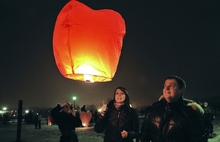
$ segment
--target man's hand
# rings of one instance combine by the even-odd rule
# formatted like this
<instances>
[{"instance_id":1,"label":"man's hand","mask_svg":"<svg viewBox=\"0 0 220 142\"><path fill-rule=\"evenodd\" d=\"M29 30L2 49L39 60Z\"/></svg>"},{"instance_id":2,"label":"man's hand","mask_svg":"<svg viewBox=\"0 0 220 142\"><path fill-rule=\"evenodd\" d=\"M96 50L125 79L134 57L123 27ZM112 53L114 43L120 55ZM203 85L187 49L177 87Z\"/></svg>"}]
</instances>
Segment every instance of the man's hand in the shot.
<instances>
[{"instance_id":1,"label":"man's hand","mask_svg":"<svg viewBox=\"0 0 220 142\"><path fill-rule=\"evenodd\" d=\"M128 132L124 130L121 132L122 139L123 138L127 138L128 134Z\"/></svg>"}]
</instances>

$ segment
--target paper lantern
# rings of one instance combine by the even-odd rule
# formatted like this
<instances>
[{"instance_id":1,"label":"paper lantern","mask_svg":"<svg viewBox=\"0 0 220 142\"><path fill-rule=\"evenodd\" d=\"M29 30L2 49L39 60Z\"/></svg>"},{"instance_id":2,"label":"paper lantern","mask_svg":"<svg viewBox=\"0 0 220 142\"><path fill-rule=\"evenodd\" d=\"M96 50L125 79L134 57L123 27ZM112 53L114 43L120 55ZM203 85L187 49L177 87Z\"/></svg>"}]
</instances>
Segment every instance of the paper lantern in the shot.
<instances>
[{"instance_id":1,"label":"paper lantern","mask_svg":"<svg viewBox=\"0 0 220 142\"><path fill-rule=\"evenodd\" d=\"M81 111L80 113L80 117L82 124L84 127L88 127L89 125L90 120L91 122L92 117L92 113L91 112L87 112Z\"/></svg>"},{"instance_id":2,"label":"paper lantern","mask_svg":"<svg viewBox=\"0 0 220 142\"><path fill-rule=\"evenodd\" d=\"M82 3L75 0L71 0L64 6L58 15L55 25L54 29L53 40L53 51L55 59L56 64L61 74L65 77L70 79L83 81L90 82L104 82L111 81L114 76L117 69L118 63L120 58L124 35L125 35L125 24L124 20L121 15L117 12L113 10L108 9L94 10L87 6Z\"/></svg>"},{"instance_id":3,"label":"paper lantern","mask_svg":"<svg viewBox=\"0 0 220 142\"><path fill-rule=\"evenodd\" d=\"M52 125L52 117L49 115L47 115L47 125L50 126Z\"/></svg>"}]
</instances>

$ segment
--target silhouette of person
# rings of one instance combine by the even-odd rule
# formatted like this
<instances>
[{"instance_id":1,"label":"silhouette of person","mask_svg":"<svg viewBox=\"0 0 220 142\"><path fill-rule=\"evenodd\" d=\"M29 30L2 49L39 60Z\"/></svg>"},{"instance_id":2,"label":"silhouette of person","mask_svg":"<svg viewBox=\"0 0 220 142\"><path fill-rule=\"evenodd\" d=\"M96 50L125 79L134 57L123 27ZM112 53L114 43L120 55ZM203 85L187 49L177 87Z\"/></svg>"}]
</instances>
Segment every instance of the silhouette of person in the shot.
<instances>
[{"instance_id":1,"label":"silhouette of person","mask_svg":"<svg viewBox=\"0 0 220 142\"><path fill-rule=\"evenodd\" d=\"M34 119L35 129L41 129L41 114L40 113L36 113L36 116L35 114Z\"/></svg>"},{"instance_id":2,"label":"silhouette of person","mask_svg":"<svg viewBox=\"0 0 220 142\"><path fill-rule=\"evenodd\" d=\"M34 119L35 129L39 128L38 127L38 118L39 116L37 112L35 116L34 115Z\"/></svg>"},{"instance_id":3,"label":"silhouette of person","mask_svg":"<svg viewBox=\"0 0 220 142\"><path fill-rule=\"evenodd\" d=\"M78 140L77 136L75 132L75 127L78 127L82 125L82 123L80 119L76 114L76 110L75 112L73 105L69 102L66 102L60 105L59 103L53 110L52 108L51 114L54 119L58 125L58 127L61 133L60 140L60 142L78 142Z\"/></svg>"},{"instance_id":4,"label":"silhouette of person","mask_svg":"<svg viewBox=\"0 0 220 142\"><path fill-rule=\"evenodd\" d=\"M86 111L86 105L83 105L82 109L81 107L81 111L87 112Z\"/></svg>"},{"instance_id":5,"label":"silhouette of person","mask_svg":"<svg viewBox=\"0 0 220 142\"><path fill-rule=\"evenodd\" d=\"M37 125L38 123L38 128L41 129L41 117L42 117L40 113L38 113L38 120Z\"/></svg>"},{"instance_id":6,"label":"silhouette of person","mask_svg":"<svg viewBox=\"0 0 220 142\"><path fill-rule=\"evenodd\" d=\"M212 113L211 109L208 104L208 102L204 102L203 104L203 108L204 112L203 121L207 131L209 139L210 138L214 137L213 136L213 124L212 123L214 115Z\"/></svg>"}]
</instances>

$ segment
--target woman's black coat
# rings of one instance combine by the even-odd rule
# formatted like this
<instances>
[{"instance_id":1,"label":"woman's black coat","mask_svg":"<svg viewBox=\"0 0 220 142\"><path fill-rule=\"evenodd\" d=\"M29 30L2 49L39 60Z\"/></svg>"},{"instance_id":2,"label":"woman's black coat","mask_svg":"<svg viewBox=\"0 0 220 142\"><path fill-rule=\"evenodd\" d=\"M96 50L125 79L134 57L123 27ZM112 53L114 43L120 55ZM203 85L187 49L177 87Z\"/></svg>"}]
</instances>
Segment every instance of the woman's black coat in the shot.
<instances>
[{"instance_id":1,"label":"woman's black coat","mask_svg":"<svg viewBox=\"0 0 220 142\"><path fill-rule=\"evenodd\" d=\"M114 106L114 102L112 101L111 100L107 106L108 108L104 116L99 115L98 117L94 128L96 132L100 133L104 132L105 136L104 138L104 142L132 142L133 140L138 138L139 128L139 121L138 116L135 110L132 108L126 105L125 104L121 106L119 110L117 110ZM122 138L121 136L121 132L124 130L128 132L128 137L126 138Z\"/></svg>"}]
</instances>

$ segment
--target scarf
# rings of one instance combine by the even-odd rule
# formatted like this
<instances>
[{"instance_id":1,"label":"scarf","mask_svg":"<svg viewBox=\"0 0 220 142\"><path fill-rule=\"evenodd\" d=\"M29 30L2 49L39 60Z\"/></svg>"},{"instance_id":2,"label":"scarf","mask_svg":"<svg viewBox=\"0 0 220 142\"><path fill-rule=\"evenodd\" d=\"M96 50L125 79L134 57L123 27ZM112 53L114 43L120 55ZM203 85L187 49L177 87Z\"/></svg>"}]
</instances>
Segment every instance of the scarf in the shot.
<instances>
[{"instance_id":1,"label":"scarf","mask_svg":"<svg viewBox=\"0 0 220 142\"><path fill-rule=\"evenodd\" d=\"M114 105L117 110L119 110L122 105L124 105L124 103L121 103L115 102Z\"/></svg>"}]
</instances>

